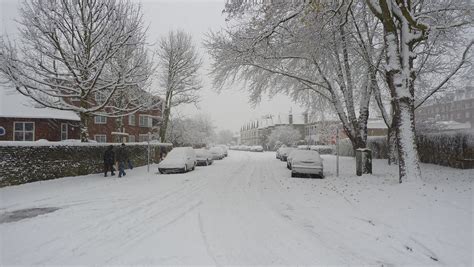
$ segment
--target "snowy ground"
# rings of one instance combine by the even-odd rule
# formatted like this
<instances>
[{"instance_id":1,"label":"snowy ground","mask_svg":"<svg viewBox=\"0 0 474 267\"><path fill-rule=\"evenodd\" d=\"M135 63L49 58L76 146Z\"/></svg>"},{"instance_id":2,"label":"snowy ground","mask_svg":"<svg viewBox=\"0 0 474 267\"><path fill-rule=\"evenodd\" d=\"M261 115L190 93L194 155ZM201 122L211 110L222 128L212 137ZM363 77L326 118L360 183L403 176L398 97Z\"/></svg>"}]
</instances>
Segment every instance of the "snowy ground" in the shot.
<instances>
[{"instance_id":1,"label":"snowy ground","mask_svg":"<svg viewBox=\"0 0 474 267\"><path fill-rule=\"evenodd\" d=\"M387 265L391 264L428 265L473 265L473 170L460 170L431 165L422 165L426 182L419 184L396 184L397 169L381 160L374 161L374 175L355 177L354 158L340 158L343 169L339 178L335 177L335 157L324 156L326 179L311 179L291 178L285 164L275 159L273 153L258 153L231 151L229 157L208 167L200 167L195 171L186 174L168 175L147 174L146 167L130 170L125 178L104 178L100 174L41 182L0 189L0 253L0 265L33 264L51 265L90 264L147 264L204 264L208 265L251 264L352 264ZM48 213L25 219L5 220L15 210L49 207Z\"/></svg>"}]
</instances>

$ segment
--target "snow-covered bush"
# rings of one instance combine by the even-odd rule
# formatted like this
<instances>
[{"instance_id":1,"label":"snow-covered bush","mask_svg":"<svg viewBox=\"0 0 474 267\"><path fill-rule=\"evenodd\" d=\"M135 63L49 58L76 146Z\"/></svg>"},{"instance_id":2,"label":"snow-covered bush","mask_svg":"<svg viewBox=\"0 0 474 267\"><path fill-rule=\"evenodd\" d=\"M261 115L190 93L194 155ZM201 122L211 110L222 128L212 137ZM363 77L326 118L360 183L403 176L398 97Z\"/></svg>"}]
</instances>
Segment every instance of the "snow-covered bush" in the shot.
<instances>
[{"instance_id":1,"label":"snow-covered bush","mask_svg":"<svg viewBox=\"0 0 474 267\"><path fill-rule=\"evenodd\" d=\"M418 152L421 161L427 163L432 163L447 166L466 169L469 168L474 168L474 134L469 132L451 132L449 133L433 133L418 135L417 140L419 148Z\"/></svg>"},{"instance_id":2,"label":"snow-covered bush","mask_svg":"<svg viewBox=\"0 0 474 267\"><path fill-rule=\"evenodd\" d=\"M418 134L417 139L418 151L421 162L430 163L458 168L474 168L474 134L467 131L465 132L448 132L438 133ZM388 155L388 147L386 137L381 136L379 137L368 137L367 142L368 148L372 150L372 158L387 159ZM354 156L354 152L351 144L348 139L340 140L339 155L344 156Z\"/></svg>"}]
</instances>

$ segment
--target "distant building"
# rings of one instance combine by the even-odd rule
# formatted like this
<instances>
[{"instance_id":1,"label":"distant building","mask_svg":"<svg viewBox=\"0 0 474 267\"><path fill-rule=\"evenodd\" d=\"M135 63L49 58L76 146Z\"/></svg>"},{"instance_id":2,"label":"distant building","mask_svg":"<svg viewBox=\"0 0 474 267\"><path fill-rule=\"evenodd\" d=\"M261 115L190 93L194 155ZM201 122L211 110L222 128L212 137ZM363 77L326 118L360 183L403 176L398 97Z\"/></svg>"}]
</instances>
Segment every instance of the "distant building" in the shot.
<instances>
[{"instance_id":1,"label":"distant building","mask_svg":"<svg viewBox=\"0 0 474 267\"><path fill-rule=\"evenodd\" d=\"M415 112L416 120L420 122L431 121L437 122L436 121L464 123L469 123L468 128L473 128L474 124L474 86L468 86L463 89L458 90L451 94L446 95L445 101L429 105L425 105L418 108Z\"/></svg>"},{"instance_id":2,"label":"distant building","mask_svg":"<svg viewBox=\"0 0 474 267\"><path fill-rule=\"evenodd\" d=\"M268 138L274 129L279 126L289 126L300 131L303 137L307 120L307 115L303 114L294 115L290 112L289 114L268 115L261 118L262 119L253 120L242 126L240 132L240 144L247 145L260 145L265 148L268 142Z\"/></svg>"}]
</instances>

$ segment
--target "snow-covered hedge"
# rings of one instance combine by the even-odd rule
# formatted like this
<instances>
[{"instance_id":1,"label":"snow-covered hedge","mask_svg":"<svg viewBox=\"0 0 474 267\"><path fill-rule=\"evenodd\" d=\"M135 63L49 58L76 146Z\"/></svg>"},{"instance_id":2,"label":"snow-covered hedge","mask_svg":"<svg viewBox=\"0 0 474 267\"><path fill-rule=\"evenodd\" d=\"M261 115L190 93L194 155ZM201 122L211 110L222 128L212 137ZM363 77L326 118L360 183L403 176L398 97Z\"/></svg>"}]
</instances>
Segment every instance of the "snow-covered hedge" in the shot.
<instances>
[{"instance_id":1,"label":"snow-covered hedge","mask_svg":"<svg viewBox=\"0 0 474 267\"><path fill-rule=\"evenodd\" d=\"M387 144L386 137L380 136L375 136L373 137L371 136L367 138L367 146L372 152L372 158L377 159L386 159L388 154L388 148ZM345 156L349 156L353 157L355 156L353 148L351 143L349 139L341 139L340 142L339 147L339 151L340 155Z\"/></svg>"},{"instance_id":2,"label":"snow-covered hedge","mask_svg":"<svg viewBox=\"0 0 474 267\"><path fill-rule=\"evenodd\" d=\"M420 161L426 163L430 163L458 168L474 168L474 134L469 132L442 132L444 133L428 134L418 134L417 137L418 149ZM368 148L372 150L372 157L380 159L388 159L388 147L386 137L381 136L379 137L368 137L367 144ZM340 141L339 153L343 156L354 156L354 152L349 139L344 139Z\"/></svg>"},{"instance_id":3,"label":"snow-covered hedge","mask_svg":"<svg viewBox=\"0 0 474 267\"><path fill-rule=\"evenodd\" d=\"M103 172L103 154L108 145L113 145L117 148L120 144L79 143L45 142L0 142L0 187L5 186L70 176L84 175ZM127 143L127 149L129 152L130 158L134 166L142 166L147 164L147 143ZM158 144L151 144L151 162L158 162L162 150L168 152L171 148L170 144Z\"/></svg>"},{"instance_id":4,"label":"snow-covered hedge","mask_svg":"<svg viewBox=\"0 0 474 267\"><path fill-rule=\"evenodd\" d=\"M474 133L464 132L455 132L451 133L422 134L417 136L417 140L419 148L419 155L421 162L431 163L458 168L468 169L469 168L474 168Z\"/></svg>"}]
</instances>

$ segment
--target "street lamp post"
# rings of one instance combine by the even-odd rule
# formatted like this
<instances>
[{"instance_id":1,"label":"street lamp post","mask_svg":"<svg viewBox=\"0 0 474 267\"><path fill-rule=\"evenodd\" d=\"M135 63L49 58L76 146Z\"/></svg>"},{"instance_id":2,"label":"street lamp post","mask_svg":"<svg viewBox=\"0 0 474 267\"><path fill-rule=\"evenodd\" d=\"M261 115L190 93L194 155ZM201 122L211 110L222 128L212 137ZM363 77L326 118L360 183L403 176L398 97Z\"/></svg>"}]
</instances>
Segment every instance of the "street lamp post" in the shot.
<instances>
[{"instance_id":1,"label":"street lamp post","mask_svg":"<svg viewBox=\"0 0 474 267\"><path fill-rule=\"evenodd\" d=\"M151 134L152 133L148 132L148 138L147 145L148 143L147 152L147 171L149 174L150 170L150 146Z\"/></svg>"},{"instance_id":2,"label":"street lamp post","mask_svg":"<svg viewBox=\"0 0 474 267\"><path fill-rule=\"evenodd\" d=\"M336 128L336 157L337 155L336 162L336 176L339 177L339 128Z\"/></svg>"}]
</instances>

